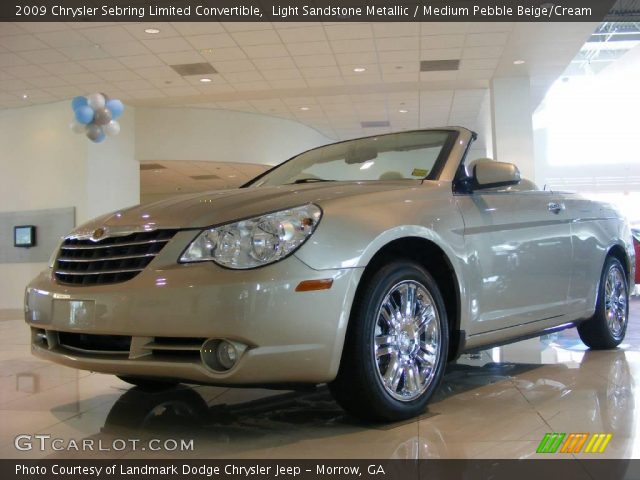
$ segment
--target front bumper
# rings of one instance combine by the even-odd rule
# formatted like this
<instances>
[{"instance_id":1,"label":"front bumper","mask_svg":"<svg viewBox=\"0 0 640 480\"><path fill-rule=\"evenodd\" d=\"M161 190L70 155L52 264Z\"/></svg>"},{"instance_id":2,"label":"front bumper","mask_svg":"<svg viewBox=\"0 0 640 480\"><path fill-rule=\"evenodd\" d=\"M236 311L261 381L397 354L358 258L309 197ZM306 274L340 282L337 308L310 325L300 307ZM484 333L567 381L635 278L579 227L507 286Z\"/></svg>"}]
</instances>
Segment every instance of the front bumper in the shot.
<instances>
[{"instance_id":1,"label":"front bumper","mask_svg":"<svg viewBox=\"0 0 640 480\"><path fill-rule=\"evenodd\" d=\"M170 243L144 271L129 281L112 285L80 286L61 285L55 280L51 270L44 271L27 286L25 305L26 322L32 327L32 351L37 356L75 368L121 375L162 377L199 383L254 385L286 383L320 383L332 380L337 373L351 304L363 269L313 270L294 256L269 266L249 271L228 270L209 262L186 265L175 264L177 241ZM228 371L213 370L202 362L196 342L214 338L248 345L235 365ZM71 347L63 341L65 337L82 334L125 337L131 343L126 350L117 352ZM295 288L302 280L333 279L331 289L296 293ZM166 350L152 348L164 342L169 344ZM190 352L179 350L186 344L190 345Z\"/></svg>"}]
</instances>

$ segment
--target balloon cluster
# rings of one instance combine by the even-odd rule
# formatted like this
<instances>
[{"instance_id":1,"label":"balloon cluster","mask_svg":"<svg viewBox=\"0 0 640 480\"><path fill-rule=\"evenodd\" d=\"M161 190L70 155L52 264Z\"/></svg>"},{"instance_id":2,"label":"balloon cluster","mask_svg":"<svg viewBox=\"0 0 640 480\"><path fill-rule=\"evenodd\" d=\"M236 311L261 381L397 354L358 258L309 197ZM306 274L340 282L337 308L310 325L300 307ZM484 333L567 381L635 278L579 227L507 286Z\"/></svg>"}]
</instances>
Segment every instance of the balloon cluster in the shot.
<instances>
[{"instance_id":1,"label":"balloon cluster","mask_svg":"<svg viewBox=\"0 0 640 480\"><path fill-rule=\"evenodd\" d=\"M120 131L120 125L116 119L124 112L124 105L120 100L108 98L106 95L99 93L94 93L86 96L78 96L72 99L71 105L74 112L74 120L71 125L71 129L76 133L84 133L92 142L99 143L105 140L106 136L112 136L117 135Z\"/></svg>"}]
</instances>

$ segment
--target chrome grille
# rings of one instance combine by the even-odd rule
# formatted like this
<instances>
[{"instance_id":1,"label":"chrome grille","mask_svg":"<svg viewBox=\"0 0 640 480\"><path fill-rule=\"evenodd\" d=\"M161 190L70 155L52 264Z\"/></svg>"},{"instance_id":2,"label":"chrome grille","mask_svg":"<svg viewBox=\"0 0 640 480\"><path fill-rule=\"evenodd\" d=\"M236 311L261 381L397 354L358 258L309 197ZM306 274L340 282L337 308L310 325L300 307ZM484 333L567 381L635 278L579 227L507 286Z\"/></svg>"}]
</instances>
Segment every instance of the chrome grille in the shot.
<instances>
[{"instance_id":1,"label":"chrome grille","mask_svg":"<svg viewBox=\"0 0 640 480\"><path fill-rule=\"evenodd\" d=\"M207 338L177 337L155 337L152 342L147 343L142 348L151 352L156 359L171 360L180 360L196 362L200 361L200 351Z\"/></svg>"},{"instance_id":2,"label":"chrome grille","mask_svg":"<svg viewBox=\"0 0 640 480\"><path fill-rule=\"evenodd\" d=\"M117 283L127 281L134 277L149 264L175 234L176 230L157 230L146 232L139 232L124 236L112 237L96 242L89 239L80 239L70 238L63 241L56 263L55 275L57 280L62 283L77 285L97 285Z\"/></svg>"},{"instance_id":3,"label":"chrome grille","mask_svg":"<svg viewBox=\"0 0 640 480\"><path fill-rule=\"evenodd\" d=\"M58 332L58 339L59 345L63 348L84 353L94 353L113 354L128 355L131 344L131 337L119 335L100 335L77 333Z\"/></svg>"}]
</instances>

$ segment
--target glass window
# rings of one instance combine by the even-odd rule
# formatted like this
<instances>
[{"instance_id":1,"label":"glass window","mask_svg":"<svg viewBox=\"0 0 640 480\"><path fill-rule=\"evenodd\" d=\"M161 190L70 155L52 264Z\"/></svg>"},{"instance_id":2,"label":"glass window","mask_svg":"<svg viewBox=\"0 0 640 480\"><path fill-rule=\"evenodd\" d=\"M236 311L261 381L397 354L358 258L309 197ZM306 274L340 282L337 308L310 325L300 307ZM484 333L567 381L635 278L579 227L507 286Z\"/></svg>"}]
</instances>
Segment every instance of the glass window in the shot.
<instances>
[{"instance_id":1,"label":"glass window","mask_svg":"<svg viewBox=\"0 0 640 480\"><path fill-rule=\"evenodd\" d=\"M452 131L417 131L385 135L342 142L321 147L301 154L285 163L253 182L250 186L269 186L298 183L306 183L328 181L363 181L412 179L417 180L434 178L438 166L437 162Z\"/></svg>"}]
</instances>

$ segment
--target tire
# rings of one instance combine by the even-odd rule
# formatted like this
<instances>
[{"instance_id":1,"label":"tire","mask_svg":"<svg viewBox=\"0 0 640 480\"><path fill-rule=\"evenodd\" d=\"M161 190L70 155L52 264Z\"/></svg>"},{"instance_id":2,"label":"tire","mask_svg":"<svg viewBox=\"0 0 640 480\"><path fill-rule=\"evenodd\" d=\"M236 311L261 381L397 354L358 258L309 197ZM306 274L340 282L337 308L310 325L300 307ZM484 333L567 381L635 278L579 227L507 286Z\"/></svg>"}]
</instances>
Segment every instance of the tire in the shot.
<instances>
[{"instance_id":1,"label":"tire","mask_svg":"<svg viewBox=\"0 0 640 480\"><path fill-rule=\"evenodd\" d=\"M411 261L397 260L382 267L365 281L358 293L353 307L338 375L329 386L334 398L350 414L365 421L397 421L413 417L422 413L441 380L446 363L449 338L449 330L443 299L436 283L426 270ZM406 303L413 303L413 313L409 315L398 313ZM414 302L402 302L403 298L411 298L412 291Z\"/></svg>"},{"instance_id":2,"label":"tire","mask_svg":"<svg viewBox=\"0 0 640 480\"><path fill-rule=\"evenodd\" d=\"M607 256L599 284L595 315L588 320L583 322L577 327L581 340L590 348L595 350L610 349L616 348L622 341L625 335L628 321L629 295L627 275L624 268L619 260L612 256Z\"/></svg>"},{"instance_id":3,"label":"tire","mask_svg":"<svg viewBox=\"0 0 640 480\"><path fill-rule=\"evenodd\" d=\"M169 380L157 379L150 377L143 377L120 375L116 375L119 379L125 382L138 387L143 390L148 391L157 391L166 390L174 387L180 383L178 382Z\"/></svg>"}]
</instances>

